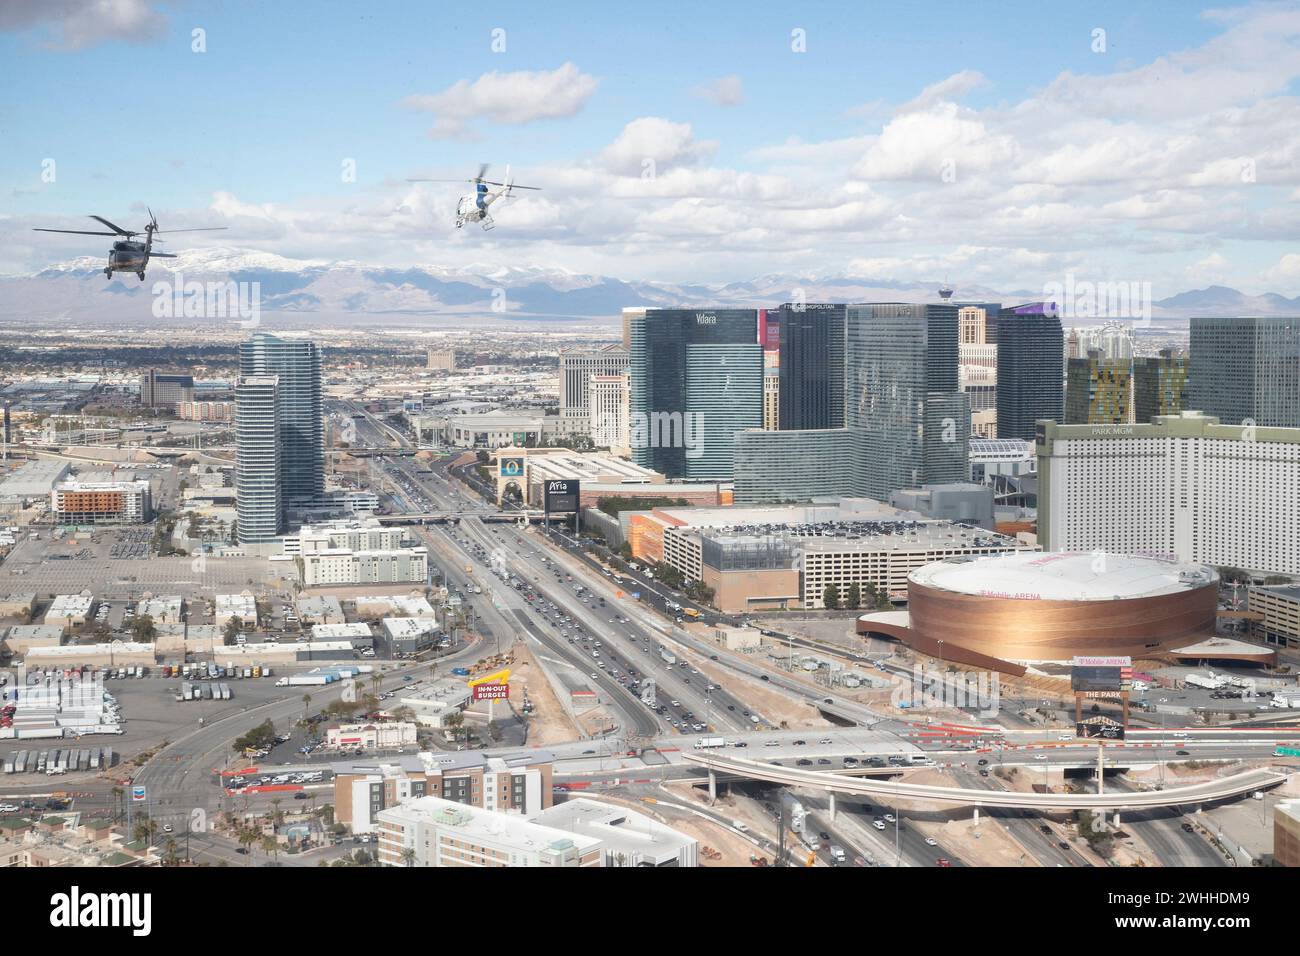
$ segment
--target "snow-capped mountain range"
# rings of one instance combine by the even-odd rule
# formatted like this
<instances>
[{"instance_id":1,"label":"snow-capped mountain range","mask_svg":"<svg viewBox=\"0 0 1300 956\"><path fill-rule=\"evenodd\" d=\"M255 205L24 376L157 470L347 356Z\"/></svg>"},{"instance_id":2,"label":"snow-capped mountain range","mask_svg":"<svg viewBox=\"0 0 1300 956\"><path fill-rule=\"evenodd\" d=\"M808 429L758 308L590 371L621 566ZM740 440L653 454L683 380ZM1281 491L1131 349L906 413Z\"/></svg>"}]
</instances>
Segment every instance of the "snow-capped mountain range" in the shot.
<instances>
[{"instance_id":1,"label":"snow-capped mountain range","mask_svg":"<svg viewBox=\"0 0 1300 956\"><path fill-rule=\"evenodd\" d=\"M56 317L70 324L165 324L155 311L155 284L243 282L260 284L260 311L310 321L355 321L364 316L391 324L455 323L459 320L560 320L607 323L615 321L624 307L766 307L802 296L805 301L935 301L939 283L903 282L868 277L769 275L723 284L683 284L588 275L530 265L390 268L351 261L299 260L264 252L227 248L183 250L175 260L154 260L143 283L130 274L104 278L104 257L81 257L56 264L30 275L0 276L0 321L10 324ZM1226 287L1212 286L1155 300L1150 311L1154 322L1176 329L1190 315L1300 314L1300 299L1270 293L1253 297ZM1003 290L957 284L954 299L1011 303L1043 298L1042 290Z\"/></svg>"}]
</instances>

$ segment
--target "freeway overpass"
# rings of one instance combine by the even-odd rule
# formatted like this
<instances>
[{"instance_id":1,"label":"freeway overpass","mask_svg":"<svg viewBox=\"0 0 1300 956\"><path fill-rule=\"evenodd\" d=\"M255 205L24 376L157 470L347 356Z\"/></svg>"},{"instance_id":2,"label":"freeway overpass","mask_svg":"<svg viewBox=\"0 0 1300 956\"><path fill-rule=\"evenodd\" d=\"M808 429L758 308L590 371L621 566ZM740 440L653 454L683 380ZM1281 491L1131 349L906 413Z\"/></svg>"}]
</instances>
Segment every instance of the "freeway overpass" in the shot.
<instances>
[{"instance_id":1,"label":"freeway overpass","mask_svg":"<svg viewBox=\"0 0 1300 956\"><path fill-rule=\"evenodd\" d=\"M1251 770L1210 782L1155 791L1072 794L1025 793L891 782L773 765L751 759L715 754L682 753L682 761L705 768L709 774L710 796L716 796L716 775L722 774L827 792L831 797L831 812L833 816L835 794L917 800L940 804L1017 808L1045 811L1142 809L1200 804L1234 797L1280 784L1287 779L1286 774L1264 769Z\"/></svg>"},{"instance_id":2,"label":"freeway overpass","mask_svg":"<svg viewBox=\"0 0 1300 956\"><path fill-rule=\"evenodd\" d=\"M379 523L388 526L402 526L440 524L465 518L477 518L485 522L506 523L517 523L522 519L532 522L540 522L545 517L541 511L523 510L525 511L498 512L452 511L398 514L377 516Z\"/></svg>"}]
</instances>

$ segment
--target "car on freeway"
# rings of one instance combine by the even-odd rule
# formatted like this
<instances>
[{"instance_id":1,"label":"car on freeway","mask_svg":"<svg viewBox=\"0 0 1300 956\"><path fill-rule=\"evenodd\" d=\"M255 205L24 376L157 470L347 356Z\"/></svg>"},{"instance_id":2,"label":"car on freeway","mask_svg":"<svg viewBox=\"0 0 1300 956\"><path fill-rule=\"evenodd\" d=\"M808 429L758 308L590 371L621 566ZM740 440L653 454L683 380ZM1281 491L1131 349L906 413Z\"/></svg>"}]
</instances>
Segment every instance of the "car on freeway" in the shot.
<instances>
[{"instance_id":1,"label":"car on freeway","mask_svg":"<svg viewBox=\"0 0 1300 956\"><path fill-rule=\"evenodd\" d=\"M937 846L937 840L931 837L925 839L926 846Z\"/></svg>"}]
</instances>

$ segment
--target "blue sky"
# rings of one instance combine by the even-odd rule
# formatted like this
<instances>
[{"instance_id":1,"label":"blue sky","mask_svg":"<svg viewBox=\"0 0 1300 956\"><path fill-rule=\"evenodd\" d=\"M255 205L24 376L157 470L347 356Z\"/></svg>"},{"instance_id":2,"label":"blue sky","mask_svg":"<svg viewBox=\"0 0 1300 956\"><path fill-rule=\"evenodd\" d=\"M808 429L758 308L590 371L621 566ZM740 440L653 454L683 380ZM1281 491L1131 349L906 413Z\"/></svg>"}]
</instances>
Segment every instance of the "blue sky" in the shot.
<instances>
[{"instance_id":1,"label":"blue sky","mask_svg":"<svg viewBox=\"0 0 1300 956\"><path fill-rule=\"evenodd\" d=\"M934 267L979 283L1032 286L1073 268L1194 287L1200 275L1253 290L1300 292L1300 258L1288 265L1297 231L1294 131L1297 34L1293 5L1247 7L1207 17L1191 3L1002 3L875 4L493 4L490 11L443 3L199 3L120 0L116 16L97 20L72 0L12 0L0 17L0 75L13 95L0 106L0 179L9 231L0 271L22 271L83 251L78 241L15 235L36 222L67 226L90 211L134 223L144 202L172 225L218 223L232 227L211 242L302 258L371 258L394 264L519 263L640 278L725 281L784 268L911 278ZM466 236L448 226L459 187L408 187L407 176L470 176L482 160L547 190L501 212L495 234ZM422 95L465 112L432 137L446 111L413 109L406 99ZM1253 159L1256 190L1235 189L1229 167ZM643 154L657 163L654 196L635 189ZM725 77L741 95L719 104L701 90ZM1205 123L1221 131L1246 122L1254 131L1208 143ZM463 97L455 89L494 74L495 82ZM191 53L191 30L205 30L207 52ZM806 30L807 53L790 51L794 28ZM57 161L57 181L41 182L42 160ZM340 179L343 160L356 159L357 182ZM495 28L505 29L505 53L490 49ZM943 162L956 163L955 182L939 182ZM1170 143L1187 143L1179 162L1168 161ZM1105 29L1106 51L1093 51L1095 28ZM516 87L522 114L507 116Z\"/></svg>"}]
</instances>

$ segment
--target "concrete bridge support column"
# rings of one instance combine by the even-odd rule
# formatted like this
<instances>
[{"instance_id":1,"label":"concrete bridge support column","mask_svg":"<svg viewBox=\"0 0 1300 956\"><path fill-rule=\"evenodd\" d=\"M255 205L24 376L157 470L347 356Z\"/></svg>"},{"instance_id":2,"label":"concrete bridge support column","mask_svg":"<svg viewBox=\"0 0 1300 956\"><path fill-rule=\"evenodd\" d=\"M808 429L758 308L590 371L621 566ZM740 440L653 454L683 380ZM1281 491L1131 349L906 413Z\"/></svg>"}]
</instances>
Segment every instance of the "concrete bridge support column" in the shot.
<instances>
[{"instance_id":1,"label":"concrete bridge support column","mask_svg":"<svg viewBox=\"0 0 1300 956\"><path fill-rule=\"evenodd\" d=\"M1119 829L1121 825L1121 818L1119 810L1115 810L1113 818L1113 826L1115 829Z\"/></svg>"},{"instance_id":2,"label":"concrete bridge support column","mask_svg":"<svg viewBox=\"0 0 1300 956\"><path fill-rule=\"evenodd\" d=\"M973 825L978 827L980 822L980 810L978 806L975 806L973 814Z\"/></svg>"},{"instance_id":3,"label":"concrete bridge support column","mask_svg":"<svg viewBox=\"0 0 1300 956\"><path fill-rule=\"evenodd\" d=\"M711 802L716 802L717 796L717 778L716 774L713 770L709 770L708 774L709 786L709 796Z\"/></svg>"},{"instance_id":4,"label":"concrete bridge support column","mask_svg":"<svg viewBox=\"0 0 1300 956\"><path fill-rule=\"evenodd\" d=\"M837 794L833 791L829 791L828 808L829 821L833 824L835 823L837 811Z\"/></svg>"}]
</instances>

